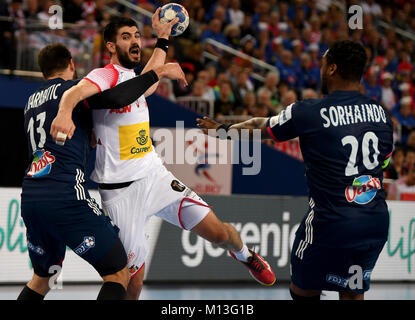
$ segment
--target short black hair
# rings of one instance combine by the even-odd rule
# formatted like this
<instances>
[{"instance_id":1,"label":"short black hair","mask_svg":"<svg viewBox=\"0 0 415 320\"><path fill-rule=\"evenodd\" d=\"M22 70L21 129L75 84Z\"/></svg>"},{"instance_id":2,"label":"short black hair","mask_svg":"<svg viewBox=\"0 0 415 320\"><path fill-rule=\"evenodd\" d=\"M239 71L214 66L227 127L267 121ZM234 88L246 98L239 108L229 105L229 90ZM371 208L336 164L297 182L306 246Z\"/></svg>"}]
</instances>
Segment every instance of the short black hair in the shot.
<instances>
[{"instance_id":1,"label":"short black hair","mask_svg":"<svg viewBox=\"0 0 415 320\"><path fill-rule=\"evenodd\" d=\"M124 17L112 17L109 23L105 26L103 34L104 39L105 43L110 42L116 42L116 38L118 30L121 28L126 26L131 27L135 26L138 28L137 24L133 19Z\"/></svg>"},{"instance_id":2,"label":"short black hair","mask_svg":"<svg viewBox=\"0 0 415 320\"><path fill-rule=\"evenodd\" d=\"M364 72L367 61L367 55L364 47L360 43L348 40L335 42L328 50L326 54L326 59L327 65L336 64L338 73L342 79L352 81L356 81L360 82Z\"/></svg>"},{"instance_id":3,"label":"short black hair","mask_svg":"<svg viewBox=\"0 0 415 320\"><path fill-rule=\"evenodd\" d=\"M69 65L72 58L71 52L69 50L64 44L60 43L57 43L48 45L42 49L39 53L38 58L38 64L42 73L45 78L52 76L57 72L65 70Z\"/></svg>"}]
</instances>

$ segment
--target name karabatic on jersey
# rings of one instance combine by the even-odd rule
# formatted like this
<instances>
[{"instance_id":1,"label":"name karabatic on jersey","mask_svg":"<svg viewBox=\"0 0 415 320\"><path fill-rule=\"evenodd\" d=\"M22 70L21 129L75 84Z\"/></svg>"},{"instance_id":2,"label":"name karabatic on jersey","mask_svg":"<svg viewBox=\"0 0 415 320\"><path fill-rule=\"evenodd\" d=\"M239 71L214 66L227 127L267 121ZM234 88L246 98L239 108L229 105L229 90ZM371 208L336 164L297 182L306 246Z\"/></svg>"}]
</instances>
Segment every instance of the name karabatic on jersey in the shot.
<instances>
[{"instance_id":1,"label":"name karabatic on jersey","mask_svg":"<svg viewBox=\"0 0 415 320\"><path fill-rule=\"evenodd\" d=\"M24 110L24 115L30 109L36 108L41 105L51 100L55 100L60 99L60 95L59 97L56 92L57 90L61 85L61 83L57 83L59 84L54 84L46 88L47 89L40 90L36 92L30 96Z\"/></svg>"}]
</instances>

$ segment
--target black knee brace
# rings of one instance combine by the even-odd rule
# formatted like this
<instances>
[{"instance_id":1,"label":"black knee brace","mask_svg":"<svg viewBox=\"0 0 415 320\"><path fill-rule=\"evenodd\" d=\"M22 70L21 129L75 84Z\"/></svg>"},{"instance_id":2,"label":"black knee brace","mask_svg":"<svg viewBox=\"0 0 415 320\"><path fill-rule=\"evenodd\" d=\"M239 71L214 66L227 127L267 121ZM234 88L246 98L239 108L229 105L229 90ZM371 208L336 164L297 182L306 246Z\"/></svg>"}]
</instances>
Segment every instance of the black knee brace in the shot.
<instances>
[{"instance_id":1,"label":"black knee brace","mask_svg":"<svg viewBox=\"0 0 415 320\"><path fill-rule=\"evenodd\" d=\"M127 256L125 252L124 248L120 240L121 239L116 239L113 245L103 257L98 262L94 264L94 267L100 275L101 277L115 273L123 269L127 264Z\"/></svg>"},{"instance_id":2,"label":"black knee brace","mask_svg":"<svg viewBox=\"0 0 415 320\"><path fill-rule=\"evenodd\" d=\"M294 293L290 288L290 293L293 300L296 301L316 301L320 300L320 294L318 295L308 297L304 296L296 295L298 294Z\"/></svg>"}]
</instances>

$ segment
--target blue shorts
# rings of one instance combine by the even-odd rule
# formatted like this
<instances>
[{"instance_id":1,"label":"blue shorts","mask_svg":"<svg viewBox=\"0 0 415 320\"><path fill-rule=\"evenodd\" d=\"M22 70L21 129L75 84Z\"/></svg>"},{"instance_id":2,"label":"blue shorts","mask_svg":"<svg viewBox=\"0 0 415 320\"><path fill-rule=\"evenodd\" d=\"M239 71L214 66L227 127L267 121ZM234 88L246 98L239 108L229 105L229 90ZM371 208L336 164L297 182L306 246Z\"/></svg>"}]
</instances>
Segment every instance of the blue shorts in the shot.
<instances>
[{"instance_id":1,"label":"blue shorts","mask_svg":"<svg viewBox=\"0 0 415 320\"><path fill-rule=\"evenodd\" d=\"M61 266L65 256L66 246L72 249L75 253L88 262L103 276L117 272L125 267L127 259L125 251L118 237L119 230L103 212L93 199L83 200L45 201L29 202L21 202L21 214L27 230L27 243L29 254L35 273L42 277L50 277L54 273L49 271L52 266Z\"/></svg>"},{"instance_id":2,"label":"blue shorts","mask_svg":"<svg viewBox=\"0 0 415 320\"><path fill-rule=\"evenodd\" d=\"M381 252L385 242L380 242L352 248L332 248L305 243L304 238L297 234L293 246L291 253L291 282L303 290L319 290L336 291L340 292L345 291L349 291L360 294L369 290L371 273Z\"/></svg>"}]
</instances>

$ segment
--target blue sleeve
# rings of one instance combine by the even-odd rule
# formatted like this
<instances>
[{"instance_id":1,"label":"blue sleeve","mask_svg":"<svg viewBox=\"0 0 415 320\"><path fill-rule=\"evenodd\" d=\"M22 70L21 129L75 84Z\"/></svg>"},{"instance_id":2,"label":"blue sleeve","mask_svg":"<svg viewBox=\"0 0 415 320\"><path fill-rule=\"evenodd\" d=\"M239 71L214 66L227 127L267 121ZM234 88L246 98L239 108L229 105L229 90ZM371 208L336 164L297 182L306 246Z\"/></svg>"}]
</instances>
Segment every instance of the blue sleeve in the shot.
<instances>
[{"instance_id":1,"label":"blue sleeve","mask_svg":"<svg viewBox=\"0 0 415 320\"><path fill-rule=\"evenodd\" d=\"M297 119L300 115L299 114L299 107L302 102L297 101L297 102L292 104L288 106L277 115L269 118L266 125L267 131L270 137L272 137L275 141L280 142L289 140L297 137L301 134L296 126Z\"/></svg>"}]
</instances>

